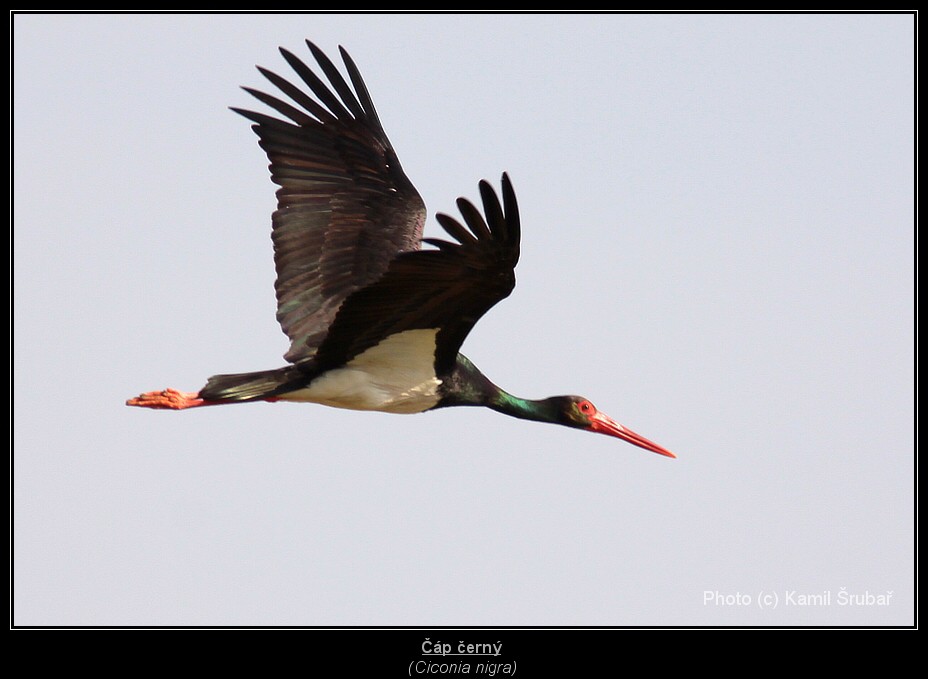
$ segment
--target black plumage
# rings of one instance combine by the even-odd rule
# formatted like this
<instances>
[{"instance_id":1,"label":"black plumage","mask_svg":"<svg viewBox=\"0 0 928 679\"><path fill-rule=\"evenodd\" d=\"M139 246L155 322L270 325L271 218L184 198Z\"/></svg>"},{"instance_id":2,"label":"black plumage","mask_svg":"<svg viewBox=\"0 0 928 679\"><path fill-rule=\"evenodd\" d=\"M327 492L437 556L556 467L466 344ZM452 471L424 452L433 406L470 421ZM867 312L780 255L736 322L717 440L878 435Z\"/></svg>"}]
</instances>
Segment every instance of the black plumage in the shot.
<instances>
[{"instance_id":1,"label":"black plumage","mask_svg":"<svg viewBox=\"0 0 928 679\"><path fill-rule=\"evenodd\" d=\"M280 187L276 192L278 204L271 221L276 271L277 318L292 343L284 358L294 363L312 357L320 347L339 308L349 295L381 278L398 253L419 249L426 212L422 199L404 173L395 152L384 131L356 65L342 48L342 55L354 92L323 52L307 40L308 46L331 83L331 89L299 59L284 48L279 51L319 101L282 77L260 67L260 72L300 108L252 88L243 89L288 119L282 120L262 113L238 108L232 109L253 121L260 145L268 155L272 180Z\"/></svg>"},{"instance_id":2,"label":"black plumage","mask_svg":"<svg viewBox=\"0 0 928 679\"><path fill-rule=\"evenodd\" d=\"M479 318L498 301L509 295L515 285L514 268L518 261L520 234L518 207L509 177L502 176L502 202L486 180L478 184L484 213L465 197L456 201L464 223L445 213L435 216L452 240L422 238L426 211L422 199L404 173L381 124L357 67L343 48L341 52L354 91L320 49L307 40L308 46L328 79L330 88L293 54L281 48L281 53L319 101L275 73L259 67L259 71L301 109L251 87L244 89L288 119L284 121L256 111L232 108L252 121L261 146L268 155L272 180L278 185L278 205L272 218L278 306L277 319L292 342L285 358L296 366L269 371L213 376L199 395L209 401L252 400L277 396L349 361L389 336L415 329L438 329L435 363L436 374L451 373L462 341Z\"/></svg>"}]
</instances>

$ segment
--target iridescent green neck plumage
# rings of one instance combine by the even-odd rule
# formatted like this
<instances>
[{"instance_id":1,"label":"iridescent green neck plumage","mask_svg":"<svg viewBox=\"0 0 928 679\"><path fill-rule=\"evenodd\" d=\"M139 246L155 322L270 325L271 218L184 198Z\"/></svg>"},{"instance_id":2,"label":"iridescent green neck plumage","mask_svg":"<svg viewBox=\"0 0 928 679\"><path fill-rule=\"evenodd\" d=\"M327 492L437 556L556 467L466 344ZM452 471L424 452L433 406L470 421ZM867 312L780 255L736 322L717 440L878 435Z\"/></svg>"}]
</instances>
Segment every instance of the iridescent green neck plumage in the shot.
<instances>
[{"instance_id":1,"label":"iridescent green neck plumage","mask_svg":"<svg viewBox=\"0 0 928 679\"><path fill-rule=\"evenodd\" d=\"M436 407L461 406L479 406L486 407L517 418L535 421L555 423L563 423L560 413L560 397L556 397L539 400L525 399L512 395L495 385L478 370L469 359L459 353L454 370L442 383L443 398Z\"/></svg>"}]
</instances>

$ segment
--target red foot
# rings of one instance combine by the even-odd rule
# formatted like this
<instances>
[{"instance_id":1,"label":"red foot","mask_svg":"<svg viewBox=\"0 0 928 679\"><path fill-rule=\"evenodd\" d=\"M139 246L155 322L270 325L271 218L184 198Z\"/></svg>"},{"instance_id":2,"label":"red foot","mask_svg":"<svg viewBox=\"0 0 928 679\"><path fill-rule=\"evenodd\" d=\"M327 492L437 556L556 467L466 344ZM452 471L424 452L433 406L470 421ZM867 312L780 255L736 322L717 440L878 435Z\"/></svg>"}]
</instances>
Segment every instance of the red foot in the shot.
<instances>
[{"instance_id":1,"label":"red foot","mask_svg":"<svg viewBox=\"0 0 928 679\"><path fill-rule=\"evenodd\" d=\"M178 410L205 405L209 404L202 399L198 398L198 393L181 392L174 389L165 389L161 391L147 392L126 401L126 406L133 406L157 409L174 409Z\"/></svg>"}]
</instances>

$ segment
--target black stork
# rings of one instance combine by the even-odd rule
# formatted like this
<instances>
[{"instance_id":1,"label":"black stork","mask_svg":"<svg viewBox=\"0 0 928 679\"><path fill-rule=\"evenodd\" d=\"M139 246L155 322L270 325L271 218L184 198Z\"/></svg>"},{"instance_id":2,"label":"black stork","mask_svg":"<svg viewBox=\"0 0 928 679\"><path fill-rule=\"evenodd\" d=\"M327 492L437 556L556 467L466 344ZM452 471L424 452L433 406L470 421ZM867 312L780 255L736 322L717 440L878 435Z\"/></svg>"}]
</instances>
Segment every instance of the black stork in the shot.
<instances>
[{"instance_id":1,"label":"black stork","mask_svg":"<svg viewBox=\"0 0 928 679\"><path fill-rule=\"evenodd\" d=\"M271 178L279 187L271 225L276 269L277 319L290 341L286 367L264 371L212 376L197 394L168 389L144 393L127 401L127 405L163 409L179 409L254 401L302 401L349 409L413 413L451 406L483 406L517 418L553 423L613 436L661 455L675 457L672 452L615 422L582 396L557 396L536 401L513 396L493 384L458 350L479 317L512 292L520 249L520 219L514 191L506 173L501 178L502 201L487 181L478 183L484 213L463 197L456 202L464 223L444 213L435 217L454 242L422 237L426 211L422 199L402 169L356 65L342 47L340 51L351 85L318 46L306 41L329 85L293 54L281 47L280 52L309 91L266 69L257 69L293 103L251 88L243 88L286 119L237 108L231 109L249 119L270 162Z\"/></svg>"}]
</instances>

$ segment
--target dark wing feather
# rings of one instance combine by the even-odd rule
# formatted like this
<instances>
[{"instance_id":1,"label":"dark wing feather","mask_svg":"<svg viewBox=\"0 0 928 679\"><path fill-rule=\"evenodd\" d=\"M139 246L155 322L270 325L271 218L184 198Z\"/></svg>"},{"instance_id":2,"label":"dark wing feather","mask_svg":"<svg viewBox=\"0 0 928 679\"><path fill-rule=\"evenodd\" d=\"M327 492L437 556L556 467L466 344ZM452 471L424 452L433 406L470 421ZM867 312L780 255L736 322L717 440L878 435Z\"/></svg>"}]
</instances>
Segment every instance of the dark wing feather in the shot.
<instances>
[{"instance_id":1,"label":"dark wing feather","mask_svg":"<svg viewBox=\"0 0 928 679\"><path fill-rule=\"evenodd\" d=\"M486 219L475 206L463 198L458 201L467 228L449 215L438 215L438 220L455 242L432 239L424 239L439 249L403 253L393 260L382 278L348 297L334 319L328 336L316 354L316 363L320 370L341 365L392 334L415 329L438 329L436 357L437 374L445 374L453 367L461 344L478 319L496 303L509 295L515 284L514 269L518 261L520 244L520 223L515 195L508 176L502 175L502 205L489 183L482 181L479 187Z\"/></svg>"},{"instance_id":2,"label":"dark wing feather","mask_svg":"<svg viewBox=\"0 0 928 679\"><path fill-rule=\"evenodd\" d=\"M244 89L285 118L233 108L253 122L260 144L268 155L272 180L280 187L277 192L278 205L272 219L276 272L277 318L292 343L284 358L294 363L315 356L340 306L349 295L381 278L398 253L419 249L426 208L402 169L381 124L357 67L344 50L340 50L351 84L343 78L333 63L313 43L306 42L327 79L329 86L296 56L281 48L281 53L309 91L262 67L258 70L293 103L250 88Z\"/></svg>"}]
</instances>

